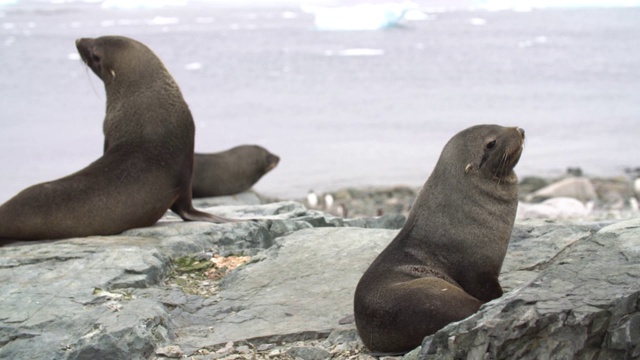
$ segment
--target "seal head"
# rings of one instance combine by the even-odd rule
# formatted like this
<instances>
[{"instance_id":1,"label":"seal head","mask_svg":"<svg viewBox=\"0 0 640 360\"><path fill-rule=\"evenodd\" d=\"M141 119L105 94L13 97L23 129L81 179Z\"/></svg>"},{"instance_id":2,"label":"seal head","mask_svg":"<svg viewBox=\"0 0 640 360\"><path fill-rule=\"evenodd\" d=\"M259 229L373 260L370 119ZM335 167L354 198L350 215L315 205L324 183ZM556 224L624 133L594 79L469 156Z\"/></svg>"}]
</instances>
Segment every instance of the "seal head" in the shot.
<instances>
[{"instance_id":1,"label":"seal head","mask_svg":"<svg viewBox=\"0 0 640 360\"><path fill-rule=\"evenodd\" d=\"M243 145L218 153L202 154L196 153L195 158L193 182L193 197L197 198L230 195L236 194L248 190L266 174L278 165L280 158L259 145Z\"/></svg>"}]
</instances>

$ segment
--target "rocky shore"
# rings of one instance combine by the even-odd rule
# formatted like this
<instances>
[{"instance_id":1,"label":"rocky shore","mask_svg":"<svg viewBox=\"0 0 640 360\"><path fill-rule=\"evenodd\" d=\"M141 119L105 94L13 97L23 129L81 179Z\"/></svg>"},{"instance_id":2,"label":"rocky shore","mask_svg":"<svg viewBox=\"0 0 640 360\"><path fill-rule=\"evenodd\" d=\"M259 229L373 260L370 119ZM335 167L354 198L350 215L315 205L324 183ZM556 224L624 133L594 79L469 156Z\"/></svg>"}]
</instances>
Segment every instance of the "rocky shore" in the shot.
<instances>
[{"instance_id":1,"label":"rocky shore","mask_svg":"<svg viewBox=\"0 0 640 360\"><path fill-rule=\"evenodd\" d=\"M525 177L520 182L520 203L518 215L519 219L595 219L623 220L640 214L638 202L640 195L640 169L631 170L625 175L603 178L582 176L580 170L572 170L565 176L552 179L537 177ZM385 188L378 187L362 188L347 188L320 194L314 194L318 201L309 203L309 199L296 199L307 207L340 216L346 213L347 217L370 217L385 214L400 214L407 215L420 189L419 187L396 186Z\"/></svg>"},{"instance_id":2,"label":"rocky shore","mask_svg":"<svg viewBox=\"0 0 640 360\"><path fill-rule=\"evenodd\" d=\"M352 296L358 279L376 255L390 242L402 224L418 189L399 187L390 189L349 189L332 192L332 207L322 209L323 194L313 210L301 201L275 201L250 192L230 197L203 199L195 205L222 216L253 219L232 224L186 223L169 214L153 227L130 230L118 236L77 238L58 241L18 243L0 247L0 358L63 359L167 359L171 358L216 359L372 359L359 340L352 320ZM548 186L557 186L558 181L523 180L522 206L534 206L556 199L566 199L531 213L519 213L500 279L506 295L483 306L479 312L426 338L423 345L402 359L439 359L636 358L640 356L640 225L632 182L627 179L592 179L570 177L571 187L588 198L572 197L557 189L550 196ZM347 219L333 215L339 204L348 210ZM575 200L589 212L580 214Z\"/></svg>"}]
</instances>

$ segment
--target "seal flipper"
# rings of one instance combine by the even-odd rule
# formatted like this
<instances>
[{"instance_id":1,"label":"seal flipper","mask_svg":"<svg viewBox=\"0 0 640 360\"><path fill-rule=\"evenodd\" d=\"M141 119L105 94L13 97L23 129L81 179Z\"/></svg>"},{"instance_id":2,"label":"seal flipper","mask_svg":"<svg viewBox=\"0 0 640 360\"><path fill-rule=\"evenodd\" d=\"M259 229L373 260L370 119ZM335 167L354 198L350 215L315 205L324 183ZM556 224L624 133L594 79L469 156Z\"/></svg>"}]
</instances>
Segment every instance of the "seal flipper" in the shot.
<instances>
[{"instance_id":1,"label":"seal flipper","mask_svg":"<svg viewBox=\"0 0 640 360\"><path fill-rule=\"evenodd\" d=\"M227 218L204 212L197 210L192 207L188 210L180 209L175 206L170 209L180 216L183 220L188 221L203 221L217 223L223 223L236 222L239 220Z\"/></svg>"},{"instance_id":2,"label":"seal flipper","mask_svg":"<svg viewBox=\"0 0 640 360\"><path fill-rule=\"evenodd\" d=\"M192 204L191 191L189 187L188 195L184 195L185 192L181 190L181 194L171 207L171 210L181 217L184 221L203 221L217 223L237 222L238 220L223 217L201 211L195 209Z\"/></svg>"}]
</instances>

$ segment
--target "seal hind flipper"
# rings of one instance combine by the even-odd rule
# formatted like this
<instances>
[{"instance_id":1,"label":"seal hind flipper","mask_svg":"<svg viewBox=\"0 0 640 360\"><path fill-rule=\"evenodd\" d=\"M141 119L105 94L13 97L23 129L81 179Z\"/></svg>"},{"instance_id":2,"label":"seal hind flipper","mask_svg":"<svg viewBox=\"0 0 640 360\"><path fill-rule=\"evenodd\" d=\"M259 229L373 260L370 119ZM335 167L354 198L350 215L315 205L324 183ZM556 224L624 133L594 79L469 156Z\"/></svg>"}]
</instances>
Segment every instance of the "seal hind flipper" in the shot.
<instances>
[{"instance_id":1,"label":"seal hind flipper","mask_svg":"<svg viewBox=\"0 0 640 360\"><path fill-rule=\"evenodd\" d=\"M201 221L217 223L221 223L238 222L239 220L235 219L227 218L198 210L192 207L188 209L181 208L174 205L175 206L170 209L174 212L184 220L187 221Z\"/></svg>"}]
</instances>

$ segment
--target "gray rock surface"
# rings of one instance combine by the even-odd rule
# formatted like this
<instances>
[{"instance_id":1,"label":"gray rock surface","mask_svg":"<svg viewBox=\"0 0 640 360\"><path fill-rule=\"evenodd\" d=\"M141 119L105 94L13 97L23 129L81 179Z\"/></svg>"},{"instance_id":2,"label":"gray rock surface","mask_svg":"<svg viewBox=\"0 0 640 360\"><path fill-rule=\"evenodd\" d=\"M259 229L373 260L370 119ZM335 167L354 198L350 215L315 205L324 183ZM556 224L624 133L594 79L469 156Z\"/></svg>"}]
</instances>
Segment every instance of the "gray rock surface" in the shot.
<instances>
[{"instance_id":1,"label":"gray rock surface","mask_svg":"<svg viewBox=\"0 0 640 360\"><path fill-rule=\"evenodd\" d=\"M247 205L259 205L263 203L260 195L255 192L251 191L247 191L242 193L226 196L210 197L193 199L193 203L195 207L199 208L203 208L215 206Z\"/></svg>"},{"instance_id":2,"label":"gray rock surface","mask_svg":"<svg viewBox=\"0 0 640 360\"><path fill-rule=\"evenodd\" d=\"M181 346L187 353L201 347L246 339L267 338L272 335L309 332L330 333L338 324L340 319L352 313L352 299L356 284L370 262L384 245L396 234L397 230L383 230L348 228L317 228L301 230L283 238L265 255L265 259L240 269L224 281L222 290L213 305L190 310L178 309L171 314L174 322L188 333L198 336L182 335ZM212 328L209 332L203 334L194 330L199 327Z\"/></svg>"},{"instance_id":3,"label":"gray rock surface","mask_svg":"<svg viewBox=\"0 0 640 360\"><path fill-rule=\"evenodd\" d=\"M347 220L308 210L295 201L261 205L216 207L208 210L224 216L257 218L261 220L228 224L186 223L169 216L152 227L131 230L117 236L83 238L0 247L0 358L15 359L156 359L186 356L196 359L318 359L330 356L337 359L371 359L359 341L353 323L339 325L339 320L352 313L352 296L358 279L378 253L391 241L397 230L372 227L400 228L404 218L391 215L379 218ZM640 220L615 224L558 222L531 220L517 222L500 279L507 294L486 305L474 316L449 326L426 340L424 346L406 358L462 358L479 359L553 357L631 358L638 355L640 271ZM209 297L185 294L181 288L164 285L172 257L201 253L252 254L252 262L231 272L219 285L220 291Z\"/></svg>"},{"instance_id":4,"label":"gray rock surface","mask_svg":"<svg viewBox=\"0 0 640 360\"><path fill-rule=\"evenodd\" d=\"M640 357L640 218L605 227L596 233L569 243L554 257L528 268L536 274L529 274L518 281L522 283L504 296L484 305L479 312L460 322L451 324L432 336L425 339L419 359L636 359ZM512 245L516 246L530 239L518 239L518 231Z\"/></svg>"},{"instance_id":5,"label":"gray rock surface","mask_svg":"<svg viewBox=\"0 0 640 360\"><path fill-rule=\"evenodd\" d=\"M264 271L269 275L244 278L255 268L261 269L266 264L287 264L285 254L275 261L277 253L287 254L288 246L275 240L280 236L316 226L343 226L345 221L305 209L302 205L290 201L266 205L217 207L210 210L223 216L260 218L264 220L222 224L176 221L171 214L152 227L129 230L118 236L78 238L58 241L26 242L0 248L0 290L3 295L0 301L0 358L17 359L144 359L152 357L161 346L163 355L170 344L178 347L172 350L188 353L200 347L226 341L260 336L285 334L305 330L316 331L330 329L338 316L348 313L348 304L337 304L321 314L314 310L317 321L309 321L308 313L297 314L298 300L322 293L327 293L326 305L333 303L324 267L332 269L331 260L341 258L335 247L323 255L309 243L306 257L288 259L292 265ZM163 287L163 280L168 272L171 258L212 249L224 254L255 254L270 248L263 261L247 267L248 272L238 272L239 284L254 282L260 289L233 286L218 297L206 298L186 294L179 289ZM278 279L282 274L314 276L322 288L305 290L312 282L301 280L295 291L287 291L288 278ZM287 297L281 298L271 294L275 288L288 292ZM378 219L382 227L389 223L389 217ZM279 322L277 329L261 317ZM299 326L288 326L290 319L298 321ZM376 226L376 219L369 219L368 226ZM342 238L342 248L348 248L347 239ZM261 304L261 300L272 299L273 303ZM308 299L305 310L313 304ZM340 290L347 291L348 285L343 285Z\"/></svg>"}]
</instances>

